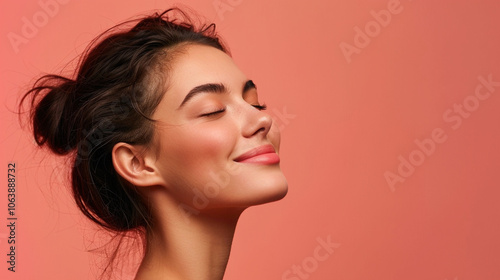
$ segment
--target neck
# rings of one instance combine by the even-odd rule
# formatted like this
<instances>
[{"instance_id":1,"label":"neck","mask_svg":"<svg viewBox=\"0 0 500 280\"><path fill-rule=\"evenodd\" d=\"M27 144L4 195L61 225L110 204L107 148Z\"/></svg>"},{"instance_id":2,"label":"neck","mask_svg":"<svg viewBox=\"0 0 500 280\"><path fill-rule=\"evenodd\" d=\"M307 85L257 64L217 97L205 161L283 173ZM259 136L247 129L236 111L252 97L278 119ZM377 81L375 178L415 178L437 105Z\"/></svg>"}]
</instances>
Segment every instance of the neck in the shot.
<instances>
[{"instance_id":1,"label":"neck","mask_svg":"<svg viewBox=\"0 0 500 280\"><path fill-rule=\"evenodd\" d=\"M207 211L192 213L186 212L178 207L167 207L167 202L165 209L157 211L156 215L155 227L148 232L145 256L136 276L136 280L173 279L189 280L194 279L219 280L223 277L229 257L236 224L243 209L228 209Z\"/></svg>"}]
</instances>

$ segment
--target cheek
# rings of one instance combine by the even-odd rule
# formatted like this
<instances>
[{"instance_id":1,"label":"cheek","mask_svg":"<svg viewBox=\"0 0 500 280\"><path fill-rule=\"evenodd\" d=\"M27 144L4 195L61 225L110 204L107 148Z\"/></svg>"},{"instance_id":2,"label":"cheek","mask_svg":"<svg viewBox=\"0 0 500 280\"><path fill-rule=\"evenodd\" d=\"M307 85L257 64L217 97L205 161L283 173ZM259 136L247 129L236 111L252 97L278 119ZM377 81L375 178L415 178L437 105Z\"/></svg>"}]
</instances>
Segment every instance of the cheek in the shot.
<instances>
[{"instance_id":1,"label":"cheek","mask_svg":"<svg viewBox=\"0 0 500 280\"><path fill-rule=\"evenodd\" d=\"M191 173L200 171L195 169L206 168L208 164L209 166L224 164L232 152L236 142L235 133L235 128L229 124L223 125L218 125L214 122L213 124L204 123L203 125L186 127L182 127L173 128L163 135L161 140L162 144L161 156L168 158L168 164L167 168L177 170L181 169L181 173L187 172Z\"/></svg>"}]
</instances>

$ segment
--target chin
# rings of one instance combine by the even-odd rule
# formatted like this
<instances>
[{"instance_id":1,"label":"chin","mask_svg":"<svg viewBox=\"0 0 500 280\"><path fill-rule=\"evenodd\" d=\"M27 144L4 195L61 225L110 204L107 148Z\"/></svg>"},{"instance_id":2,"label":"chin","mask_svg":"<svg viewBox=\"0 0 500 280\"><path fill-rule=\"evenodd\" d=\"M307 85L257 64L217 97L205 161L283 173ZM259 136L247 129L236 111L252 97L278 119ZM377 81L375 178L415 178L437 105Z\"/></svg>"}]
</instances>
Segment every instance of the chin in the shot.
<instances>
[{"instance_id":1,"label":"chin","mask_svg":"<svg viewBox=\"0 0 500 280\"><path fill-rule=\"evenodd\" d=\"M258 174L251 174L254 176L248 176L248 174L244 174L243 177L234 178L234 184L229 185L221 194L213 199L208 209L219 209L226 208L245 209L252 206L263 204L279 200L286 196L288 189L288 184L284 175L278 168L264 175L262 173Z\"/></svg>"},{"instance_id":2,"label":"chin","mask_svg":"<svg viewBox=\"0 0 500 280\"><path fill-rule=\"evenodd\" d=\"M261 183L258 188L252 190L253 194L254 194L248 202L248 206L258 205L272 202L277 201L285 197L288 191L288 184L283 174L280 176L273 176L273 178L269 178L264 182Z\"/></svg>"}]
</instances>

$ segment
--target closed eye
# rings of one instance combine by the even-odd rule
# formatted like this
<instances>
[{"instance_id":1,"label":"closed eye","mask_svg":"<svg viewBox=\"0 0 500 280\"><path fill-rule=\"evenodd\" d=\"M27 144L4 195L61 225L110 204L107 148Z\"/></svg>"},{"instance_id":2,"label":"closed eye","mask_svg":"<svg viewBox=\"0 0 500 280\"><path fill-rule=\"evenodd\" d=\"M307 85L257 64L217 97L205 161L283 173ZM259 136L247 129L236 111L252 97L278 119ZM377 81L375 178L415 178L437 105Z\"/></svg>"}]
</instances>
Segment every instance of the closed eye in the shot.
<instances>
[{"instance_id":1,"label":"closed eye","mask_svg":"<svg viewBox=\"0 0 500 280\"><path fill-rule=\"evenodd\" d=\"M221 108L223 109L218 109L218 110L203 114L202 114L198 117L207 117L214 116L218 114L223 113L225 110L225 108Z\"/></svg>"},{"instance_id":2,"label":"closed eye","mask_svg":"<svg viewBox=\"0 0 500 280\"><path fill-rule=\"evenodd\" d=\"M256 105L251 105L261 111L264 110L266 110L267 109L267 105L265 104L259 105L261 104L254 104Z\"/></svg>"}]
</instances>

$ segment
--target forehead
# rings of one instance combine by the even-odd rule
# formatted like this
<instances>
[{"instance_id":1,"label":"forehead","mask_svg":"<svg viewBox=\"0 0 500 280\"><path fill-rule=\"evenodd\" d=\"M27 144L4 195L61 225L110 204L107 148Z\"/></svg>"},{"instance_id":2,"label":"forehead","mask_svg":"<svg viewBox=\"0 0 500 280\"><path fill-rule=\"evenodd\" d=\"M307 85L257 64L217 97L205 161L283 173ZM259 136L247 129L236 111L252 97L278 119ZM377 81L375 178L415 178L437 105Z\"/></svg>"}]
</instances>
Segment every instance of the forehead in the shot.
<instances>
[{"instance_id":1,"label":"forehead","mask_svg":"<svg viewBox=\"0 0 500 280\"><path fill-rule=\"evenodd\" d=\"M222 51L213 47L200 45L189 45L185 47L173 61L170 68L168 82L169 83L167 92L177 92L179 91L185 95L194 87L208 83L222 83L230 88L234 85L241 87L242 82L246 82L246 77L235 64L231 57Z\"/></svg>"},{"instance_id":2,"label":"forehead","mask_svg":"<svg viewBox=\"0 0 500 280\"><path fill-rule=\"evenodd\" d=\"M168 68L168 72L166 82L166 91L163 95L162 99L155 111L153 118L167 122L176 122L176 119L180 117L177 110L184 99L191 89L204 84L210 83L223 84L229 90L241 90L247 79L246 77L235 64L230 56L223 52L213 47L198 45L187 45L176 51L177 53Z\"/></svg>"}]
</instances>

